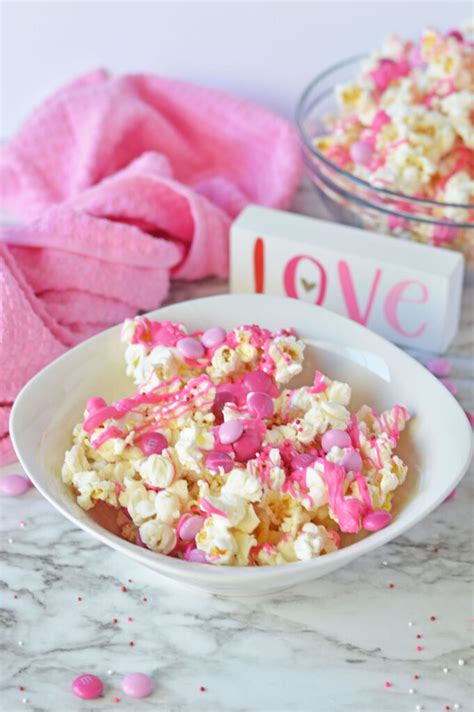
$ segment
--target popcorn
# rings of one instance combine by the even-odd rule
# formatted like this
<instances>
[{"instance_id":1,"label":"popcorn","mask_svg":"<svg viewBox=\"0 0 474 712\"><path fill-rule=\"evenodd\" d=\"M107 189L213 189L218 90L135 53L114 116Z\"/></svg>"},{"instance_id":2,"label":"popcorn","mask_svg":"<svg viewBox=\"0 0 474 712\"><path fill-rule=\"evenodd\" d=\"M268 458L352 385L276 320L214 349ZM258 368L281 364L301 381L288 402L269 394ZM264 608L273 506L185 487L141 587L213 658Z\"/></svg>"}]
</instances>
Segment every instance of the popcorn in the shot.
<instances>
[{"instance_id":1,"label":"popcorn","mask_svg":"<svg viewBox=\"0 0 474 712\"><path fill-rule=\"evenodd\" d=\"M137 392L110 405L98 397L89 399L83 422L74 427L72 447L65 453L61 474L64 484L73 489L78 503L86 511L100 503L114 512L121 537L163 555L227 566L283 565L327 555L340 547L340 533L361 531L366 516L383 510L380 527L388 523L393 495L406 479L407 467L394 451L410 416L400 405L379 414L367 405L350 414L351 386L316 372L312 385L278 390L303 370L305 342L288 329L274 333L257 326L242 326L222 334L222 342L207 347L200 331L189 335L183 324L151 321L144 317L126 321L122 330L126 370L137 386ZM186 350L179 342L186 334Z\"/></svg>"},{"instance_id":2,"label":"popcorn","mask_svg":"<svg viewBox=\"0 0 474 712\"><path fill-rule=\"evenodd\" d=\"M443 34L427 28L415 44L392 35L381 48L362 63L359 75L348 83L335 87L340 113L327 119L328 133L314 138L314 145L333 162L374 187L441 204L423 205L424 216L440 222L431 224L392 215L386 217L380 213L360 214L368 227L440 246L461 250L468 259L474 259L474 230L464 227L456 228L456 223L472 223L474 219L474 133L473 126L474 104L474 45L460 33ZM403 213L418 212L417 205L397 197L390 198L379 198L390 209ZM449 203L472 206L468 208L444 206ZM454 227L444 224L452 219Z\"/></svg>"}]
</instances>

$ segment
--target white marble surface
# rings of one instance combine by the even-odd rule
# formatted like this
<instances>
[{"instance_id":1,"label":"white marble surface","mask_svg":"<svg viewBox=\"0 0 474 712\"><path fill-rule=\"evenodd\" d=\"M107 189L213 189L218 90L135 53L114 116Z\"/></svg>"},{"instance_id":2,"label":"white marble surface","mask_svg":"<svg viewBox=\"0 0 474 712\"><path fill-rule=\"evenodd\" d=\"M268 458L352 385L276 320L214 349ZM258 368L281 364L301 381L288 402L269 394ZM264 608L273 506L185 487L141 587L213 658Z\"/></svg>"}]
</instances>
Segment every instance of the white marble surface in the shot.
<instances>
[{"instance_id":1,"label":"white marble surface","mask_svg":"<svg viewBox=\"0 0 474 712\"><path fill-rule=\"evenodd\" d=\"M1 666L0 708L6 712L28 709L38 712L129 710L232 712L347 712L400 712L421 706L423 710L472 709L474 654L471 646L473 639L472 581L474 474L472 467L453 498L405 536L328 577L269 598L223 599L180 589L98 543L62 517L34 490L17 499L1 499L1 612L3 654ZM449 354L462 406L473 409L473 380L472 365L474 288L465 289L462 329ZM157 685L154 694L145 700L127 699L119 689L121 676L134 670L152 674ZM69 692L72 679L84 671L100 675L106 684L105 696L97 701L82 702ZM226 283L213 280L200 284L175 284L171 300L225 291ZM316 213L313 193L301 191L296 206L305 213Z\"/></svg>"}]
</instances>

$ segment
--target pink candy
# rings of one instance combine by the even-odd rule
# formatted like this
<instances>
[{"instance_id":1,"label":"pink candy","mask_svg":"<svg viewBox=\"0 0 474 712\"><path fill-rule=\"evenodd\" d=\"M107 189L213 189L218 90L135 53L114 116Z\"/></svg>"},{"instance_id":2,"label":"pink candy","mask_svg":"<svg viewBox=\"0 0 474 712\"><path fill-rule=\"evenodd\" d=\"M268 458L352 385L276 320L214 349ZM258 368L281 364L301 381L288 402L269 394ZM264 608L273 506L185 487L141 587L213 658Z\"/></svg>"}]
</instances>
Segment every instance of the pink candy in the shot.
<instances>
[{"instance_id":1,"label":"pink candy","mask_svg":"<svg viewBox=\"0 0 474 712\"><path fill-rule=\"evenodd\" d=\"M212 348L219 345L225 340L226 336L226 332L223 328L219 327L214 327L209 329L208 329L202 334L201 339L202 344L207 348Z\"/></svg>"},{"instance_id":2,"label":"pink candy","mask_svg":"<svg viewBox=\"0 0 474 712\"><path fill-rule=\"evenodd\" d=\"M193 541L201 529L205 521L205 517L198 515L194 515L190 513L186 513L181 518L178 524L177 529L178 536L185 542Z\"/></svg>"},{"instance_id":3,"label":"pink candy","mask_svg":"<svg viewBox=\"0 0 474 712\"><path fill-rule=\"evenodd\" d=\"M448 376L451 371L451 364L446 359L440 358L434 358L429 360L426 364L426 366L430 372L434 375L438 377L443 377Z\"/></svg>"},{"instance_id":4,"label":"pink candy","mask_svg":"<svg viewBox=\"0 0 474 712\"><path fill-rule=\"evenodd\" d=\"M256 435L250 432L247 432L242 435L238 441L234 443L233 448L237 459L241 462L245 462L253 458L260 449L260 442Z\"/></svg>"},{"instance_id":5,"label":"pink candy","mask_svg":"<svg viewBox=\"0 0 474 712\"><path fill-rule=\"evenodd\" d=\"M148 432L143 435L137 440L137 444L143 452L145 456L149 456L153 454L161 454L168 446L168 441L161 433L153 432Z\"/></svg>"},{"instance_id":6,"label":"pink candy","mask_svg":"<svg viewBox=\"0 0 474 712\"><path fill-rule=\"evenodd\" d=\"M374 532L384 528L391 522L392 516L390 513L384 510L376 510L365 515L362 522L363 528L369 531Z\"/></svg>"},{"instance_id":7,"label":"pink candy","mask_svg":"<svg viewBox=\"0 0 474 712\"><path fill-rule=\"evenodd\" d=\"M352 445L351 439L348 433L340 429L333 429L326 432L323 436L321 442L323 449L326 453L330 451L332 447L346 448Z\"/></svg>"},{"instance_id":8,"label":"pink candy","mask_svg":"<svg viewBox=\"0 0 474 712\"><path fill-rule=\"evenodd\" d=\"M343 457L339 463L344 467L346 471L360 472L362 467L362 460L360 455L357 451L353 450L354 451L347 452Z\"/></svg>"},{"instance_id":9,"label":"pink candy","mask_svg":"<svg viewBox=\"0 0 474 712\"><path fill-rule=\"evenodd\" d=\"M247 406L250 413L253 417L261 419L269 418L273 415L274 409L273 400L267 393L261 392L252 392L247 397Z\"/></svg>"},{"instance_id":10,"label":"pink candy","mask_svg":"<svg viewBox=\"0 0 474 712\"><path fill-rule=\"evenodd\" d=\"M234 463L231 457L227 454L223 452L215 451L211 451L206 458L206 465L208 469L212 472L218 472L220 468L226 473L230 472L233 469Z\"/></svg>"},{"instance_id":11,"label":"pink candy","mask_svg":"<svg viewBox=\"0 0 474 712\"><path fill-rule=\"evenodd\" d=\"M243 432L244 428L242 421L238 420L232 420L224 423L220 425L219 430L219 439L222 444L232 444L236 442L241 436Z\"/></svg>"},{"instance_id":12,"label":"pink candy","mask_svg":"<svg viewBox=\"0 0 474 712\"><path fill-rule=\"evenodd\" d=\"M387 124L391 122L389 115L383 110L379 110L375 115L371 126L374 132L378 132Z\"/></svg>"},{"instance_id":13,"label":"pink candy","mask_svg":"<svg viewBox=\"0 0 474 712\"><path fill-rule=\"evenodd\" d=\"M259 392L270 393L273 389L274 384L270 376L259 370L248 373L243 380L243 385L248 392Z\"/></svg>"},{"instance_id":14,"label":"pink candy","mask_svg":"<svg viewBox=\"0 0 474 712\"><path fill-rule=\"evenodd\" d=\"M138 673L128 673L123 679L121 685L123 692L130 697L139 698L143 698L148 696L152 693L154 685L152 680L147 674L136 672Z\"/></svg>"},{"instance_id":15,"label":"pink candy","mask_svg":"<svg viewBox=\"0 0 474 712\"><path fill-rule=\"evenodd\" d=\"M450 379L446 378L442 378L441 381L450 393L454 396L458 393L458 388L455 382Z\"/></svg>"},{"instance_id":16,"label":"pink candy","mask_svg":"<svg viewBox=\"0 0 474 712\"><path fill-rule=\"evenodd\" d=\"M202 344L196 339L192 337L184 337L177 342L176 347L179 352L185 359L189 359L193 360L201 358L204 354L204 348Z\"/></svg>"},{"instance_id":17,"label":"pink candy","mask_svg":"<svg viewBox=\"0 0 474 712\"><path fill-rule=\"evenodd\" d=\"M102 680L97 676L90 674L84 674L77 677L72 684L72 692L78 697L82 699L95 699L103 695L104 687Z\"/></svg>"},{"instance_id":18,"label":"pink candy","mask_svg":"<svg viewBox=\"0 0 474 712\"><path fill-rule=\"evenodd\" d=\"M18 474L9 474L0 479L0 492L5 495L14 497L22 495L32 487L32 483L26 476Z\"/></svg>"},{"instance_id":19,"label":"pink candy","mask_svg":"<svg viewBox=\"0 0 474 712\"><path fill-rule=\"evenodd\" d=\"M184 553L184 558L188 561L195 563L199 563L204 564L208 563L208 561L205 552L196 548L191 548Z\"/></svg>"},{"instance_id":20,"label":"pink candy","mask_svg":"<svg viewBox=\"0 0 474 712\"><path fill-rule=\"evenodd\" d=\"M86 409L90 415L91 414L100 409L107 406L106 402L103 398L96 396L97 397L92 397L87 400Z\"/></svg>"},{"instance_id":21,"label":"pink candy","mask_svg":"<svg viewBox=\"0 0 474 712\"><path fill-rule=\"evenodd\" d=\"M354 163L363 165L365 166L369 164L372 158L373 154L373 149L367 142L363 141L356 141L351 147L349 152L350 156Z\"/></svg>"}]
</instances>

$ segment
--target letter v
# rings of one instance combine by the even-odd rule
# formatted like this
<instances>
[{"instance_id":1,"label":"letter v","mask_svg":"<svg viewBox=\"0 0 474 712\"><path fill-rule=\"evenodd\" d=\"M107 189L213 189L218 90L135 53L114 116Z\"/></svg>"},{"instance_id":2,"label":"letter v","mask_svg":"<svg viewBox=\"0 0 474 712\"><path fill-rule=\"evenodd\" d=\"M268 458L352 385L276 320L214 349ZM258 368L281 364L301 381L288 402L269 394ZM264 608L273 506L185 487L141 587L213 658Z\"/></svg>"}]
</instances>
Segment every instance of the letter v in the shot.
<instances>
[{"instance_id":1,"label":"letter v","mask_svg":"<svg viewBox=\"0 0 474 712\"><path fill-rule=\"evenodd\" d=\"M375 297L377 288L382 274L382 270L377 268L372 284L365 312L361 313L359 307L349 266L346 261L342 260L338 263L338 268L339 278L348 315L351 319L366 326L368 321Z\"/></svg>"}]
</instances>

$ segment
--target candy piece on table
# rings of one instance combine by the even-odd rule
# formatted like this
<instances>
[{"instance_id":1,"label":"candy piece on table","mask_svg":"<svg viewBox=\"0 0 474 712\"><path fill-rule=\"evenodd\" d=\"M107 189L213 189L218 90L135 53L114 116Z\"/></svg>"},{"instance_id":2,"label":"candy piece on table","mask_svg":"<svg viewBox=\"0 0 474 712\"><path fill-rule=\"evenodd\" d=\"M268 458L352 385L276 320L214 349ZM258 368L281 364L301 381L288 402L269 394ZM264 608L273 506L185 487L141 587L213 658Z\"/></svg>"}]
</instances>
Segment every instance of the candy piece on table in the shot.
<instances>
[{"instance_id":1,"label":"candy piece on table","mask_svg":"<svg viewBox=\"0 0 474 712\"><path fill-rule=\"evenodd\" d=\"M253 417L261 419L269 418L273 415L274 407L272 398L266 392L251 392L247 397L247 406L250 413Z\"/></svg>"},{"instance_id":2,"label":"candy piece on table","mask_svg":"<svg viewBox=\"0 0 474 712\"><path fill-rule=\"evenodd\" d=\"M195 548L190 548L184 553L184 557L187 561L195 563L199 563L204 564L209 563L206 556L205 552L199 549Z\"/></svg>"},{"instance_id":3,"label":"candy piece on table","mask_svg":"<svg viewBox=\"0 0 474 712\"><path fill-rule=\"evenodd\" d=\"M352 451L346 452L340 461L340 465L344 467L348 472L360 472L362 468L362 459L360 455L357 451L353 450Z\"/></svg>"},{"instance_id":4,"label":"candy piece on table","mask_svg":"<svg viewBox=\"0 0 474 712\"><path fill-rule=\"evenodd\" d=\"M365 515L362 522L363 528L368 531L374 532L384 528L391 522L392 516L390 513L384 510L376 510Z\"/></svg>"},{"instance_id":5,"label":"candy piece on table","mask_svg":"<svg viewBox=\"0 0 474 712\"><path fill-rule=\"evenodd\" d=\"M241 462L246 462L255 457L260 448L260 442L257 436L250 432L245 432L233 445L233 447L237 460Z\"/></svg>"},{"instance_id":6,"label":"candy piece on table","mask_svg":"<svg viewBox=\"0 0 474 712\"><path fill-rule=\"evenodd\" d=\"M350 156L354 163L366 166L370 163L374 152L372 147L365 141L356 141L351 147L349 152Z\"/></svg>"},{"instance_id":7,"label":"candy piece on table","mask_svg":"<svg viewBox=\"0 0 474 712\"><path fill-rule=\"evenodd\" d=\"M102 680L95 675L89 674L82 674L75 679L72 684L72 692L78 697L82 699L95 699L103 695L104 687Z\"/></svg>"},{"instance_id":8,"label":"candy piece on table","mask_svg":"<svg viewBox=\"0 0 474 712\"><path fill-rule=\"evenodd\" d=\"M128 696L136 698L143 698L148 696L152 693L154 686L152 678L142 672L128 673L122 680L121 685L123 692Z\"/></svg>"},{"instance_id":9,"label":"candy piece on table","mask_svg":"<svg viewBox=\"0 0 474 712\"><path fill-rule=\"evenodd\" d=\"M177 533L181 540L188 542L193 541L201 529L205 521L205 517L199 515L195 515L190 513L186 513L181 518L177 526Z\"/></svg>"},{"instance_id":10,"label":"candy piece on table","mask_svg":"<svg viewBox=\"0 0 474 712\"><path fill-rule=\"evenodd\" d=\"M247 392L259 392L270 393L274 388L274 384L272 378L267 374L262 371L258 370L248 373L243 380L243 385Z\"/></svg>"},{"instance_id":11,"label":"candy piece on table","mask_svg":"<svg viewBox=\"0 0 474 712\"><path fill-rule=\"evenodd\" d=\"M323 449L326 453L330 451L332 447L346 448L351 447L352 443L349 435L346 431L339 429L332 429L327 431L323 436L321 442Z\"/></svg>"},{"instance_id":12,"label":"candy piece on table","mask_svg":"<svg viewBox=\"0 0 474 712\"><path fill-rule=\"evenodd\" d=\"M33 486L31 481L26 476L19 474L9 474L0 479L0 492L5 495L15 497L23 494Z\"/></svg>"},{"instance_id":13,"label":"candy piece on table","mask_svg":"<svg viewBox=\"0 0 474 712\"><path fill-rule=\"evenodd\" d=\"M292 469L303 469L309 466L317 459L317 455L315 455L308 453L304 453L296 455L292 460L291 465Z\"/></svg>"},{"instance_id":14,"label":"candy piece on table","mask_svg":"<svg viewBox=\"0 0 474 712\"><path fill-rule=\"evenodd\" d=\"M107 406L106 401L101 397L96 396L88 399L86 405L86 409L89 414L91 414L100 409Z\"/></svg>"},{"instance_id":15,"label":"candy piece on table","mask_svg":"<svg viewBox=\"0 0 474 712\"><path fill-rule=\"evenodd\" d=\"M441 358L434 358L426 361L426 366L430 372L434 375L438 377L444 377L448 376L451 371L451 366L450 362L445 359Z\"/></svg>"},{"instance_id":16,"label":"candy piece on table","mask_svg":"<svg viewBox=\"0 0 474 712\"><path fill-rule=\"evenodd\" d=\"M148 432L137 439L136 443L143 453L147 456L154 454L161 454L168 446L168 441L163 434L155 432Z\"/></svg>"},{"instance_id":17,"label":"candy piece on table","mask_svg":"<svg viewBox=\"0 0 474 712\"><path fill-rule=\"evenodd\" d=\"M206 460L206 465L208 469L212 472L218 472L220 468L226 473L230 472L233 469L234 463L233 459L227 453L216 451L212 451L207 455Z\"/></svg>"},{"instance_id":18,"label":"candy piece on table","mask_svg":"<svg viewBox=\"0 0 474 712\"><path fill-rule=\"evenodd\" d=\"M201 343L207 348L212 348L224 342L226 336L226 332L223 328L219 327L212 327L204 332L201 337Z\"/></svg>"},{"instance_id":19,"label":"candy piece on table","mask_svg":"<svg viewBox=\"0 0 474 712\"><path fill-rule=\"evenodd\" d=\"M219 427L219 439L222 444L232 444L239 440L242 435L244 428L242 421L238 420L233 420L222 423Z\"/></svg>"},{"instance_id":20,"label":"candy piece on table","mask_svg":"<svg viewBox=\"0 0 474 712\"><path fill-rule=\"evenodd\" d=\"M201 358L204 354L204 346L196 339L192 337L184 337L177 342L176 347L180 354L186 359L191 359L193 360Z\"/></svg>"},{"instance_id":21,"label":"candy piece on table","mask_svg":"<svg viewBox=\"0 0 474 712\"><path fill-rule=\"evenodd\" d=\"M454 397L458 393L458 388L455 382L450 379L446 378L441 378L441 382Z\"/></svg>"}]
</instances>

